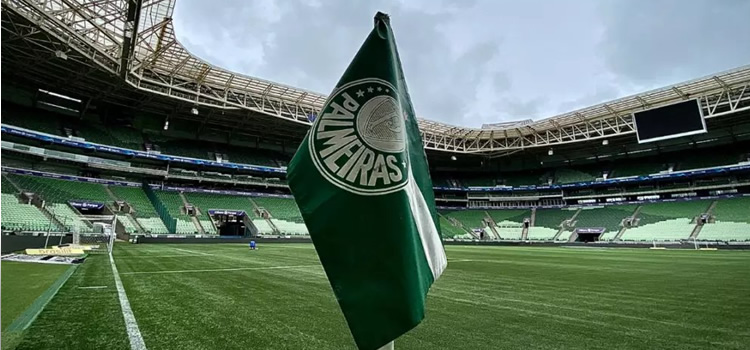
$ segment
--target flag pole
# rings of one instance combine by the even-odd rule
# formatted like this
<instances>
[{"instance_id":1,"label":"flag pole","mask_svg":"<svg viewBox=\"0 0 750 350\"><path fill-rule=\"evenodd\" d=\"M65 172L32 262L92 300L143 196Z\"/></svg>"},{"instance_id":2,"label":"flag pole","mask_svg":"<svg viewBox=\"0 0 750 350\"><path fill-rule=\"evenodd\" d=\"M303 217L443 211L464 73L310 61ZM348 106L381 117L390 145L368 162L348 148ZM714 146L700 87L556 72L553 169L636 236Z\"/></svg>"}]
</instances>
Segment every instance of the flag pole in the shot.
<instances>
[{"instance_id":1,"label":"flag pole","mask_svg":"<svg viewBox=\"0 0 750 350\"><path fill-rule=\"evenodd\" d=\"M378 349L379 350L394 350L394 341L391 341L391 342L385 345Z\"/></svg>"}]
</instances>

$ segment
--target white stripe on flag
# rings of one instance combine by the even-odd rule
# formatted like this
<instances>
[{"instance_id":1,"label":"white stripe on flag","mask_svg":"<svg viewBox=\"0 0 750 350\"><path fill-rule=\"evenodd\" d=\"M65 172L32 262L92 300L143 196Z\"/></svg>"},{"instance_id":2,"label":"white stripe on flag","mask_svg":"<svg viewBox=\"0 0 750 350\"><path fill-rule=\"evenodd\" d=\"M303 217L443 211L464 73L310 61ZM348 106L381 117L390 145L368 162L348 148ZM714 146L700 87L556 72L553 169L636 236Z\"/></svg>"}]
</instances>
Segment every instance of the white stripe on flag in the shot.
<instances>
[{"instance_id":1,"label":"white stripe on flag","mask_svg":"<svg viewBox=\"0 0 750 350\"><path fill-rule=\"evenodd\" d=\"M405 190L408 197L412 214L421 239L423 249L434 279L437 280L447 266L447 259L440 239L440 235L436 227L429 209L422 193L416 182L410 166L408 173L409 178Z\"/></svg>"}]
</instances>

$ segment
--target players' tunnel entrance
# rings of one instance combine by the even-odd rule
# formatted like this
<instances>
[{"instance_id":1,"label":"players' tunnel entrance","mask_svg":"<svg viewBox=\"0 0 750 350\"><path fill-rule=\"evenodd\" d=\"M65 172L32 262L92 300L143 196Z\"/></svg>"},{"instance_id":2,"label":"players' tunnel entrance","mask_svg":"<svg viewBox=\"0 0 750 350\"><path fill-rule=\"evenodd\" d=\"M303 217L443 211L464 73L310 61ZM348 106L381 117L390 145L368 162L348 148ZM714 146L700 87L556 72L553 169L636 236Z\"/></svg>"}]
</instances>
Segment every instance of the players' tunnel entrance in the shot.
<instances>
[{"instance_id":1,"label":"players' tunnel entrance","mask_svg":"<svg viewBox=\"0 0 750 350\"><path fill-rule=\"evenodd\" d=\"M600 236L606 230L603 228L580 228L576 230L577 237L576 240L578 242L593 242L598 241Z\"/></svg>"},{"instance_id":2,"label":"players' tunnel entrance","mask_svg":"<svg viewBox=\"0 0 750 350\"><path fill-rule=\"evenodd\" d=\"M244 211L222 210L209 210L209 214L212 218L217 228L218 234L222 236L247 236L247 229L245 223L245 218L246 216Z\"/></svg>"}]
</instances>

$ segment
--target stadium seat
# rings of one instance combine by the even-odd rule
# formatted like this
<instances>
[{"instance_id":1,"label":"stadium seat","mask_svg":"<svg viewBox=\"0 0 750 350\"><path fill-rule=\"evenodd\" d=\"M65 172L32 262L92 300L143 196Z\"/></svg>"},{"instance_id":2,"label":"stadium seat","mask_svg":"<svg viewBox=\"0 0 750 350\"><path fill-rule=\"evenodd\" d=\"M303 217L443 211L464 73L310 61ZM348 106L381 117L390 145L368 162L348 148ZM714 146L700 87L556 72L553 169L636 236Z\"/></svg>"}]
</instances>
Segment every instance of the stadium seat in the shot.
<instances>
[{"instance_id":1,"label":"stadium seat","mask_svg":"<svg viewBox=\"0 0 750 350\"><path fill-rule=\"evenodd\" d=\"M738 198L724 199L718 200L716 205L712 212L715 222L704 224L697 238L699 240L740 241L750 241L750 197L740 197Z\"/></svg>"},{"instance_id":2,"label":"stadium seat","mask_svg":"<svg viewBox=\"0 0 750 350\"><path fill-rule=\"evenodd\" d=\"M269 235L274 233L274 232L272 228L268 222L264 219L253 219L252 222L254 226L258 229L258 233L261 234L267 234Z\"/></svg>"},{"instance_id":3,"label":"stadium seat","mask_svg":"<svg viewBox=\"0 0 750 350\"><path fill-rule=\"evenodd\" d=\"M111 186L109 188L114 195L119 199L127 202L133 210L133 215L138 218L159 217L155 209L143 190L137 187Z\"/></svg>"},{"instance_id":4,"label":"stadium seat","mask_svg":"<svg viewBox=\"0 0 750 350\"><path fill-rule=\"evenodd\" d=\"M546 227L537 226L533 227L529 227L528 231L527 238L531 240L552 240L559 230L560 229L554 229Z\"/></svg>"},{"instance_id":5,"label":"stadium seat","mask_svg":"<svg viewBox=\"0 0 750 350\"><path fill-rule=\"evenodd\" d=\"M563 184L568 183L584 182L591 181L595 180L595 176L589 173L583 171L572 169L566 168L555 170L555 182Z\"/></svg>"},{"instance_id":6,"label":"stadium seat","mask_svg":"<svg viewBox=\"0 0 750 350\"><path fill-rule=\"evenodd\" d=\"M537 209L536 211L534 227L544 227L554 229L556 233L560 228L563 221L569 219L575 214L576 210L554 209Z\"/></svg>"},{"instance_id":7,"label":"stadium seat","mask_svg":"<svg viewBox=\"0 0 750 350\"><path fill-rule=\"evenodd\" d=\"M257 197L253 197L253 201L261 208L263 208L269 212L274 223L277 221L286 221L300 224L304 224L301 214L293 198L288 198Z\"/></svg>"},{"instance_id":8,"label":"stadium seat","mask_svg":"<svg viewBox=\"0 0 750 350\"><path fill-rule=\"evenodd\" d=\"M132 234L137 232L137 228L136 226L128 216L124 215L117 215L117 220L121 223L122 223L126 233Z\"/></svg>"},{"instance_id":9,"label":"stadium seat","mask_svg":"<svg viewBox=\"0 0 750 350\"><path fill-rule=\"evenodd\" d=\"M206 234L216 234L218 233L216 228L212 220L208 219L200 219L199 221L204 230Z\"/></svg>"},{"instance_id":10,"label":"stadium seat","mask_svg":"<svg viewBox=\"0 0 750 350\"><path fill-rule=\"evenodd\" d=\"M1 177L2 181L1 186L2 193L12 194L16 193L15 187L11 184L9 180L6 179L5 175L4 173ZM3 164L5 164L5 159L3 159Z\"/></svg>"},{"instance_id":11,"label":"stadium seat","mask_svg":"<svg viewBox=\"0 0 750 350\"><path fill-rule=\"evenodd\" d=\"M140 217L136 219L146 233L157 234L165 234L169 233L161 218L157 217Z\"/></svg>"},{"instance_id":12,"label":"stadium seat","mask_svg":"<svg viewBox=\"0 0 750 350\"><path fill-rule=\"evenodd\" d=\"M624 241L643 241L647 242L655 240L658 241L672 241L688 239L695 225L691 223L691 219L681 218L676 218L661 221L627 229L621 238Z\"/></svg>"},{"instance_id":13,"label":"stadium seat","mask_svg":"<svg viewBox=\"0 0 750 350\"><path fill-rule=\"evenodd\" d=\"M459 227L457 227L443 216L441 215L439 219L442 237L447 238L453 238L462 237L468 234L471 238L471 235L466 232Z\"/></svg>"},{"instance_id":14,"label":"stadium seat","mask_svg":"<svg viewBox=\"0 0 750 350\"><path fill-rule=\"evenodd\" d=\"M60 228L49 220L38 208L32 205L19 203L19 200L12 194L2 193L1 201L2 205L0 208L1 224L3 230L24 231L34 231L45 232L49 230L56 232L60 231Z\"/></svg>"},{"instance_id":15,"label":"stadium seat","mask_svg":"<svg viewBox=\"0 0 750 350\"><path fill-rule=\"evenodd\" d=\"M55 179L32 176L8 174L23 190L35 193L39 195L48 202L59 203L66 203L71 200L86 200L107 203L111 202L111 199L105 190L103 186L99 184Z\"/></svg>"},{"instance_id":16,"label":"stadium seat","mask_svg":"<svg viewBox=\"0 0 750 350\"><path fill-rule=\"evenodd\" d=\"M89 223L85 222L83 218L72 208L68 204L60 203L55 203L53 204L48 204L46 207L49 213L53 215L59 222L63 224L67 231L85 233L92 232L92 228Z\"/></svg>"},{"instance_id":17,"label":"stadium seat","mask_svg":"<svg viewBox=\"0 0 750 350\"><path fill-rule=\"evenodd\" d=\"M577 216L575 220L575 228L605 228L606 230L599 238L599 240L612 240L622 227L621 223L623 219L632 215L637 207L637 205L614 205L605 207L583 208Z\"/></svg>"},{"instance_id":18,"label":"stadium seat","mask_svg":"<svg viewBox=\"0 0 750 350\"><path fill-rule=\"evenodd\" d=\"M638 225L626 230L621 238L623 241L650 241L654 240L665 241L688 239L695 226L693 218L705 212L712 201L702 200L690 201L665 202L644 204L637 216Z\"/></svg>"},{"instance_id":19,"label":"stadium seat","mask_svg":"<svg viewBox=\"0 0 750 350\"><path fill-rule=\"evenodd\" d=\"M485 211L481 210L458 210L454 211L440 211L445 216L461 222L465 229L469 229L484 228L482 222L486 216Z\"/></svg>"}]
</instances>

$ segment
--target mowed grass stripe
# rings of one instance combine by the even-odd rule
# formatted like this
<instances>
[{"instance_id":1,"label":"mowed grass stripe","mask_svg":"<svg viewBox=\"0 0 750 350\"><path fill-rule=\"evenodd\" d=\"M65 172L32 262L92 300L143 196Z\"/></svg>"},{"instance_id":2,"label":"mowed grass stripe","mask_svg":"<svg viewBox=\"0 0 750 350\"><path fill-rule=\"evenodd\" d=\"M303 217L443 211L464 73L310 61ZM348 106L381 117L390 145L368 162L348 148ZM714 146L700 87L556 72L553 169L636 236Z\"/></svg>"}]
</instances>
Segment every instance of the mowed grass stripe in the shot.
<instances>
[{"instance_id":1,"label":"mowed grass stripe","mask_svg":"<svg viewBox=\"0 0 750 350\"><path fill-rule=\"evenodd\" d=\"M446 246L449 268L431 290L427 300L427 317L422 325L398 339L395 347L405 349L654 349L744 349L750 341L750 302L747 298L750 252L651 251L646 249L590 249ZM261 244L259 251L249 251L245 244L138 244L118 244L115 250L117 266L145 341L150 349L355 349L344 319L311 244ZM140 273L138 272L220 269L214 272L196 273ZM103 276L91 269L87 274L92 280L80 286L101 285L93 281ZM87 293L106 292L111 288L83 291ZM74 328L73 332L82 336L85 331ZM114 317L121 317L116 303ZM292 266L278 270L273 266Z\"/></svg>"},{"instance_id":2,"label":"mowed grass stripe","mask_svg":"<svg viewBox=\"0 0 750 350\"><path fill-rule=\"evenodd\" d=\"M130 349L111 269L106 255L89 255L85 262L77 268L73 274L24 333L24 337L16 349ZM105 286L108 288L94 289L79 289L86 286Z\"/></svg>"}]
</instances>

